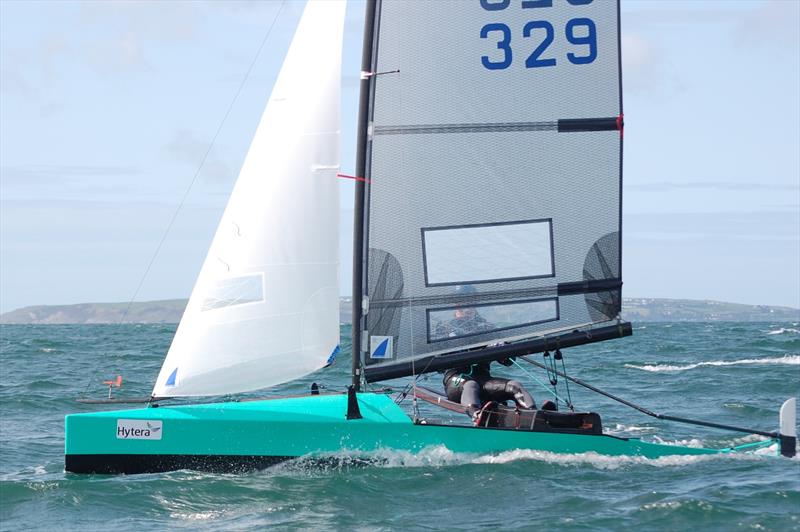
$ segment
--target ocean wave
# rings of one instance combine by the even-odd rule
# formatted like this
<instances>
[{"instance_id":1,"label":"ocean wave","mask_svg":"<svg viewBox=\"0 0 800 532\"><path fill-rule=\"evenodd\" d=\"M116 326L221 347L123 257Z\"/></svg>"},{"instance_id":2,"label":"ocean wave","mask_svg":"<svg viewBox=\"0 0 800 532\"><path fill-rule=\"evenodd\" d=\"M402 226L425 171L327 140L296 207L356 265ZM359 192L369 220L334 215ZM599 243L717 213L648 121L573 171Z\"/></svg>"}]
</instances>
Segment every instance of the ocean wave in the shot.
<instances>
[{"instance_id":1,"label":"ocean wave","mask_svg":"<svg viewBox=\"0 0 800 532\"><path fill-rule=\"evenodd\" d=\"M531 460L566 466L589 466L604 470L611 470L634 465L642 465L656 467L676 467L690 465L730 456L721 454L717 455L712 454L706 455L680 455L666 456L654 459L637 456L612 456L591 452L576 454L561 454L544 451L522 450L516 450L493 455L480 457L473 463L501 464L524 460Z\"/></svg>"},{"instance_id":2,"label":"ocean wave","mask_svg":"<svg viewBox=\"0 0 800 532\"><path fill-rule=\"evenodd\" d=\"M783 334L787 333L800 334L800 329L792 328L781 328L776 330L772 330L766 333L768 335L776 335Z\"/></svg>"},{"instance_id":3,"label":"ocean wave","mask_svg":"<svg viewBox=\"0 0 800 532\"><path fill-rule=\"evenodd\" d=\"M666 440L658 436L653 436L654 441L659 444L671 446L676 446L694 448L701 448L705 447L705 443L701 440L696 438L685 439L679 440Z\"/></svg>"},{"instance_id":4,"label":"ocean wave","mask_svg":"<svg viewBox=\"0 0 800 532\"><path fill-rule=\"evenodd\" d=\"M800 365L800 355L785 355L781 357L768 357L756 359L746 359L730 361L712 361L681 365L662 364L650 365L645 365L625 364L626 367L652 372L676 372L685 371L706 366L724 366L747 365L766 365L771 364L794 365Z\"/></svg>"},{"instance_id":5,"label":"ocean wave","mask_svg":"<svg viewBox=\"0 0 800 532\"><path fill-rule=\"evenodd\" d=\"M225 516L225 512L218 510L214 510L212 511L190 512L174 512L170 513L170 518L182 521L207 521L221 518ZM270 511L268 508L266 511Z\"/></svg>"},{"instance_id":6,"label":"ocean wave","mask_svg":"<svg viewBox=\"0 0 800 532\"><path fill-rule=\"evenodd\" d=\"M656 458L648 458L641 456L611 456L595 452L577 453L558 453L527 449L520 449L488 454L454 452L443 446L431 446L416 453L394 450L381 450L367 453L349 454L344 452L312 457L302 457L277 466L272 471L319 473L322 469L328 471L358 467L399 468L433 468L469 465L500 465L523 461L532 461L568 467L588 466L604 470L609 470L638 465L657 467L677 467L715 460L732 459L759 460L761 455L774 456L775 448L756 453L729 453L694 455L675 455ZM702 442L698 440L689 440L672 442L661 440L658 443L688 447L702 447Z\"/></svg>"},{"instance_id":7,"label":"ocean wave","mask_svg":"<svg viewBox=\"0 0 800 532\"><path fill-rule=\"evenodd\" d=\"M613 428L605 427L604 433L615 436L619 436L625 434L634 434L653 433L657 430L656 427L628 425L617 423Z\"/></svg>"}]
</instances>

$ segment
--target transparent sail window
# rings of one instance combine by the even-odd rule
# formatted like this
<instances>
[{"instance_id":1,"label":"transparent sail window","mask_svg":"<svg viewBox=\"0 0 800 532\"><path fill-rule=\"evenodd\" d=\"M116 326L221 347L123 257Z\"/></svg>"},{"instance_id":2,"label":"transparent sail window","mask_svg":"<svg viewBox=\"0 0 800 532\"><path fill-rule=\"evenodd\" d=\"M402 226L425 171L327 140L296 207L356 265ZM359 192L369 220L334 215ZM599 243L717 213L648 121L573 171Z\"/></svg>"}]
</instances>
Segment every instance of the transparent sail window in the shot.
<instances>
[{"instance_id":1,"label":"transparent sail window","mask_svg":"<svg viewBox=\"0 0 800 532\"><path fill-rule=\"evenodd\" d=\"M428 286L504 281L548 277L554 276L554 261L552 237L552 219L525 221L422 229L426 284Z\"/></svg>"},{"instance_id":2,"label":"transparent sail window","mask_svg":"<svg viewBox=\"0 0 800 532\"><path fill-rule=\"evenodd\" d=\"M498 303L452 307L441 309L429 309L427 313L428 343L437 342L528 326L558 320L559 316L559 307L557 298L549 298L509 303Z\"/></svg>"},{"instance_id":3,"label":"transparent sail window","mask_svg":"<svg viewBox=\"0 0 800 532\"><path fill-rule=\"evenodd\" d=\"M261 301L264 299L263 292L263 275L250 275L238 277L221 279L217 280L213 286L208 289L207 294L202 306L202 311L206 311L216 309Z\"/></svg>"}]
</instances>

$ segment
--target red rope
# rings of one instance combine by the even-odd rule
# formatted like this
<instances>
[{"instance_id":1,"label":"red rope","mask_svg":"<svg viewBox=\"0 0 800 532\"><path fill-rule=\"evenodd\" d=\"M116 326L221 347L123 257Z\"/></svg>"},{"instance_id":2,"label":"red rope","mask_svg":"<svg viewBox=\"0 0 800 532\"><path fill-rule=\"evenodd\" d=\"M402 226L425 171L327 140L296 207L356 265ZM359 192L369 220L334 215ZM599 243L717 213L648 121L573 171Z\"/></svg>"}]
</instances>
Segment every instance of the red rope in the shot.
<instances>
[{"instance_id":1,"label":"red rope","mask_svg":"<svg viewBox=\"0 0 800 532\"><path fill-rule=\"evenodd\" d=\"M621 114L617 117L616 122L616 126L620 133L620 137L623 138L624 134L624 123L623 119L625 114Z\"/></svg>"},{"instance_id":2,"label":"red rope","mask_svg":"<svg viewBox=\"0 0 800 532\"><path fill-rule=\"evenodd\" d=\"M356 181L358 181L366 183L371 183L371 180L361 177L353 176L340 173L337 173L337 177L342 178L352 179Z\"/></svg>"}]
</instances>

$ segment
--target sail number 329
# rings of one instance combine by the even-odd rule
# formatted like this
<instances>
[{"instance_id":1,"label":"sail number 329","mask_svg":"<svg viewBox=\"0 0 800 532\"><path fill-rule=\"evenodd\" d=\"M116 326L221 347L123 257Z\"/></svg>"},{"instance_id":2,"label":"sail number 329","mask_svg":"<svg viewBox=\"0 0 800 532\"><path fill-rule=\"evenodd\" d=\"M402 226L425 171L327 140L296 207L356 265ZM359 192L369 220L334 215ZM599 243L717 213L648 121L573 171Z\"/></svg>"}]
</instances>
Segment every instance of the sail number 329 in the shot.
<instances>
[{"instance_id":1,"label":"sail number 329","mask_svg":"<svg viewBox=\"0 0 800 532\"><path fill-rule=\"evenodd\" d=\"M566 23L564 34L568 42L576 47L565 55L570 63L578 65L591 63L597 58L597 33L595 24L590 18L573 18ZM548 53L548 49L556 38L556 31L553 25L545 20L531 20L522 26L522 37L531 43L532 51L525 60L525 68L535 68L556 66L557 58ZM512 39L512 32L508 25L501 23L488 23L481 28L480 35L482 39L493 40L501 53L496 53L491 56L485 55L480 58L484 67L491 70L507 69L513 62ZM488 11L499 11L508 7L512 0L480 0L481 7ZM552 7L553 0L521 0L522 9ZM593 0L565 0L570 4L576 6L590 4Z\"/></svg>"}]
</instances>

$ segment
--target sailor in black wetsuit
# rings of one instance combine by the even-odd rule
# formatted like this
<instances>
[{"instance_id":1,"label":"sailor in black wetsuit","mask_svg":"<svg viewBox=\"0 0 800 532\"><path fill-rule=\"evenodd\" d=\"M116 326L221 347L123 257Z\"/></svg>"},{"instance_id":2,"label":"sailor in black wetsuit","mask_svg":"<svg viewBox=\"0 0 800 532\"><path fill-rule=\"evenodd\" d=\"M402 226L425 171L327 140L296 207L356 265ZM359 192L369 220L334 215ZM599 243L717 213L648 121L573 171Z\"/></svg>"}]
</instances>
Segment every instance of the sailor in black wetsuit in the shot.
<instances>
[{"instance_id":1,"label":"sailor in black wetsuit","mask_svg":"<svg viewBox=\"0 0 800 532\"><path fill-rule=\"evenodd\" d=\"M458 402L466 407L468 414L475 420L483 404L491 401L502 402L513 400L519 408L535 409L536 405L532 396L518 381L492 376L490 372L490 362L468 366L450 369L445 372L443 382L448 399L454 402ZM499 362L505 365L511 365L511 360L505 359Z\"/></svg>"},{"instance_id":2,"label":"sailor in black wetsuit","mask_svg":"<svg viewBox=\"0 0 800 532\"><path fill-rule=\"evenodd\" d=\"M445 371L443 382L448 399L454 402L458 402L466 407L467 413L476 421L483 404L491 401L504 402L512 399L519 408L535 409L536 405L533 398L518 381L491 376L489 362L454 368ZM439 324L436 329L436 335L440 337L456 337L467 336L486 331L490 331L495 328L472 307L460 307L455 309L453 319ZM457 287L456 292L462 295L474 293L474 287L467 285ZM505 358L501 363L509 367L513 363Z\"/></svg>"}]
</instances>

